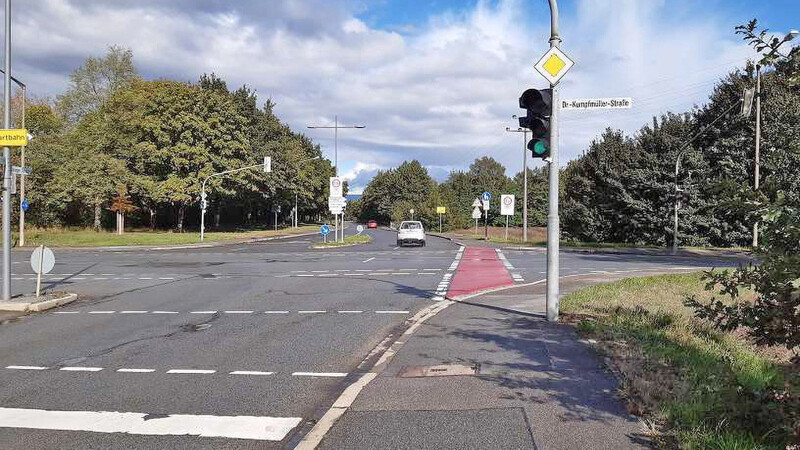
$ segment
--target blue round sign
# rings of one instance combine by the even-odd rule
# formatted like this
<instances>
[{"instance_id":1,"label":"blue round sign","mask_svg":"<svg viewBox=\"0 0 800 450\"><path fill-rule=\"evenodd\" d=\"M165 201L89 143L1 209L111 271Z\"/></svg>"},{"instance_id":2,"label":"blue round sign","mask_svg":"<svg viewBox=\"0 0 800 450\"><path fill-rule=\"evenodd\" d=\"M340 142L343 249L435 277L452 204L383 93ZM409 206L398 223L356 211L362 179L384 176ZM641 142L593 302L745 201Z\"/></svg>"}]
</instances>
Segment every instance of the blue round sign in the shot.
<instances>
[{"instance_id":1,"label":"blue round sign","mask_svg":"<svg viewBox=\"0 0 800 450\"><path fill-rule=\"evenodd\" d=\"M29 202L26 200L28 199L23 199L23 200L20 205L22 210L26 212L29 210Z\"/></svg>"},{"instance_id":2,"label":"blue round sign","mask_svg":"<svg viewBox=\"0 0 800 450\"><path fill-rule=\"evenodd\" d=\"M492 196L493 195L489 192L484 192L482 195L482 200L485 201L490 201Z\"/></svg>"},{"instance_id":3,"label":"blue round sign","mask_svg":"<svg viewBox=\"0 0 800 450\"><path fill-rule=\"evenodd\" d=\"M330 232L330 228L328 225L324 225L320 227L320 232L323 236L327 236Z\"/></svg>"}]
</instances>

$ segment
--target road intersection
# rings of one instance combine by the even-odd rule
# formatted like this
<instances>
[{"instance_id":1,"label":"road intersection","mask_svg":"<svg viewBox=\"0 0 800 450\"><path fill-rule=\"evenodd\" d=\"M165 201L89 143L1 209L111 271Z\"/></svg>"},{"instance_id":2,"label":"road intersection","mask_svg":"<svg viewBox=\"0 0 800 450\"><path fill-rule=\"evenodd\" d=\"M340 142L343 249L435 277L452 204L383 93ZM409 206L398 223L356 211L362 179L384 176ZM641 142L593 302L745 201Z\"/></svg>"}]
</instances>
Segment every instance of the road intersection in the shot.
<instances>
[{"instance_id":1,"label":"road intersection","mask_svg":"<svg viewBox=\"0 0 800 450\"><path fill-rule=\"evenodd\" d=\"M536 251L465 247L446 239L429 237L426 248L397 248L392 230L366 230L374 238L369 244L333 249L311 249L316 237L299 237L276 241L182 249L109 251L69 250L57 252L56 269L44 279L45 288L79 293L79 302L45 313L16 318L0 325L0 373L6 381L0 389L0 439L11 447L48 448L281 448L294 446L308 434L345 390L378 362L385 352L419 317L446 297L487 288L522 285L544 278L545 256ZM629 255L566 253L561 257L563 276L686 270L733 264L728 260L694 259ZM27 253L13 253L15 290L30 291L35 280L26 261Z\"/></svg>"}]
</instances>

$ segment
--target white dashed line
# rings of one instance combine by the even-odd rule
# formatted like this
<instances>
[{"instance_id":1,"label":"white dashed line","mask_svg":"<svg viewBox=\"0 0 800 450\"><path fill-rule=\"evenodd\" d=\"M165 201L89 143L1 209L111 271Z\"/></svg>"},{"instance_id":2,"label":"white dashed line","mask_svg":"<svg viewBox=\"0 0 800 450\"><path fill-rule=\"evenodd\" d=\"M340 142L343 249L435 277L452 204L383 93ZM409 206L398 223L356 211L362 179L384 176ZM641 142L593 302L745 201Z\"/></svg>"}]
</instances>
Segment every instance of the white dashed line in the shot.
<instances>
[{"instance_id":1,"label":"white dashed line","mask_svg":"<svg viewBox=\"0 0 800 450\"><path fill-rule=\"evenodd\" d=\"M125 373L151 373L155 372L155 369L149 369L127 368L120 368L122 369L117 369L116 372Z\"/></svg>"},{"instance_id":2,"label":"white dashed line","mask_svg":"<svg viewBox=\"0 0 800 450\"><path fill-rule=\"evenodd\" d=\"M147 314L148 312L149 311L131 310L127 310L125 311L121 311L120 314Z\"/></svg>"},{"instance_id":3,"label":"white dashed line","mask_svg":"<svg viewBox=\"0 0 800 450\"><path fill-rule=\"evenodd\" d=\"M354 314L363 313L363 311L361 310L341 310L337 312L341 314Z\"/></svg>"},{"instance_id":4,"label":"white dashed line","mask_svg":"<svg viewBox=\"0 0 800 450\"><path fill-rule=\"evenodd\" d=\"M322 310L306 310L304 311L298 311L298 314L314 314L325 313L328 311Z\"/></svg>"},{"instance_id":5,"label":"white dashed line","mask_svg":"<svg viewBox=\"0 0 800 450\"><path fill-rule=\"evenodd\" d=\"M228 374L233 375L249 375L264 376L273 375L274 373L275 372L270 372L250 371L233 371Z\"/></svg>"},{"instance_id":6,"label":"white dashed line","mask_svg":"<svg viewBox=\"0 0 800 450\"><path fill-rule=\"evenodd\" d=\"M212 374L216 373L216 370L194 369L171 369L166 372L168 374Z\"/></svg>"},{"instance_id":7,"label":"white dashed line","mask_svg":"<svg viewBox=\"0 0 800 450\"><path fill-rule=\"evenodd\" d=\"M293 372L292 375L293 376L320 377L345 377L349 374L345 373L321 372Z\"/></svg>"},{"instance_id":8,"label":"white dashed line","mask_svg":"<svg viewBox=\"0 0 800 450\"><path fill-rule=\"evenodd\" d=\"M48 369L48 367L38 366L12 366L14 365L5 367L6 369L19 370L33 370L37 371L46 370Z\"/></svg>"},{"instance_id":9,"label":"white dashed line","mask_svg":"<svg viewBox=\"0 0 800 450\"><path fill-rule=\"evenodd\" d=\"M378 311L374 311L378 314L407 314L410 312L408 311L402 311L384 310L380 310Z\"/></svg>"},{"instance_id":10,"label":"white dashed line","mask_svg":"<svg viewBox=\"0 0 800 450\"><path fill-rule=\"evenodd\" d=\"M80 314L80 312L78 311L64 311L60 312L54 312L54 314Z\"/></svg>"},{"instance_id":11,"label":"white dashed line","mask_svg":"<svg viewBox=\"0 0 800 450\"><path fill-rule=\"evenodd\" d=\"M179 312L175 311L152 311L151 314L180 314Z\"/></svg>"},{"instance_id":12,"label":"white dashed line","mask_svg":"<svg viewBox=\"0 0 800 450\"><path fill-rule=\"evenodd\" d=\"M236 310L229 310L224 312L227 314L250 314L254 313L254 311Z\"/></svg>"},{"instance_id":13,"label":"white dashed line","mask_svg":"<svg viewBox=\"0 0 800 450\"><path fill-rule=\"evenodd\" d=\"M103 368L95 367L63 367L59 369L60 371L81 372L98 372L102 370L103 370Z\"/></svg>"},{"instance_id":14,"label":"white dashed line","mask_svg":"<svg viewBox=\"0 0 800 450\"><path fill-rule=\"evenodd\" d=\"M90 311L87 313L92 314L113 314L117 311L113 311L101 310L99 311Z\"/></svg>"},{"instance_id":15,"label":"white dashed line","mask_svg":"<svg viewBox=\"0 0 800 450\"><path fill-rule=\"evenodd\" d=\"M288 311L265 311L264 314L287 314L290 312Z\"/></svg>"},{"instance_id":16,"label":"white dashed line","mask_svg":"<svg viewBox=\"0 0 800 450\"><path fill-rule=\"evenodd\" d=\"M372 257L368 259L361 262L365 263L369 262L375 259L375 257Z\"/></svg>"},{"instance_id":17,"label":"white dashed line","mask_svg":"<svg viewBox=\"0 0 800 450\"><path fill-rule=\"evenodd\" d=\"M218 312L216 311L192 311L191 314L215 314Z\"/></svg>"}]
</instances>

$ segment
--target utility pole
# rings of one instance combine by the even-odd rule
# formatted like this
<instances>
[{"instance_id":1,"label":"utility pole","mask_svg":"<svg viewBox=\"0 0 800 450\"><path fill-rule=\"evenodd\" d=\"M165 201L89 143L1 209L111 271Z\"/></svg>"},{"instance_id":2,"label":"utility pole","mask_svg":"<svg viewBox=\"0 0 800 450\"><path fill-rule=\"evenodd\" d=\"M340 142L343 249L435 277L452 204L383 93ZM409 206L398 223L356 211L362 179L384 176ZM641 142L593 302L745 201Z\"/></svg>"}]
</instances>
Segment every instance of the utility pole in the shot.
<instances>
[{"instance_id":1,"label":"utility pole","mask_svg":"<svg viewBox=\"0 0 800 450\"><path fill-rule=\"evenodd\" d=\"M528 198L528 185L527 162L527 156L528 152L527 145L527 136L528 130L520 127L515 130L506 127L506 131L509 132L523 133L523 241L527 243L528 237L528 208L527 204ZM516 119L518 118L515 114L512 118Z\"/></svg>"},{"instance_id":2,"label":"utility pole","mask_svg":"<svg viewBox=\"0 0 800 450\"><path fill-rule=\"evenodd\" d=\"M547 275L546 312L548 321L557 321L559 316L559 256L560 234L559 211L559 169L558 160L559 138L559 92L558 83L551 83L552 95L552 114L550 120L551 127L550 142L549 185L549 202L547 234L548 245L547 250ZM551 47L559 48L562 40L558 32L558 8L556 0L549 0L551 15L551 35L549 42Z\"/></svg>"},{"instance_id":3,"label":"utility pole","mask_svg":"<svg viewBox=\"0 0 800 450\"><path fill-rule=\"evenodd\" d=\"M347 126L340 126L338 123L338 115L334 115L334 126L316 126L310 125L306 128L313 129L334 129L334 167L335 171L334 176L338 176L338 129L360 129L367 128L363 125ZM342 213L341 218L342 229L341 236L342 241L344 241L344 213ZM335 221L336 223L334 231L336 236L338 237L338 229L339 219L338 215L335 215Z\"/></svg>"},{"instance_id":4,"label":"utility pole","mask_svg":"<svg viewBox=\"0 0 800 450\"><path fill-rule=\"evenodd\" d=\"M10 281L10 269L11 263L10 259L11 239L11 178L12 174L10 156L10 148L6 146L3 150L4 177L2 213L3 239L3 301L10 301L11 296ZM11 94L11 0L5 0L5 31L4 86L4 129L11 129L11 116L10 112Z\"/></svg>"},{"instance_id":5,"label":"utility pole","mask_svg":"<svg viewBox=\"0 0 800 450\"><path fill-rule=\"evenodd\" d=\"M754 191L759 192L760 170L760 152L761 130L761 66L757 64L756 67L756 116L755 139L754 177ZM758 230L759 222L757 219L753 226L753 235L752 246L754 250L758 245Z\"/></svg>"}]
</instances>

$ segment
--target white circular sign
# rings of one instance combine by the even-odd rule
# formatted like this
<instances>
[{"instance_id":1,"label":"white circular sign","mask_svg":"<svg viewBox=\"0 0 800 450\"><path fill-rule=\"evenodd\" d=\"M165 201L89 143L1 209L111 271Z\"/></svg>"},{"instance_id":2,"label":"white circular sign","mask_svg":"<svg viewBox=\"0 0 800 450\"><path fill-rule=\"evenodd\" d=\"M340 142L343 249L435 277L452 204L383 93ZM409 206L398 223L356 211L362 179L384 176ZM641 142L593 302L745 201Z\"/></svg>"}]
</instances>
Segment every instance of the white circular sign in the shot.
<instances>
[{"instance_id":1,"label":"white circular sign","mask_svg":"<svg viewBox=\"0 0 800 450\"><path fill-rule=\"evenodd\" d=\"M410 209L410 213L413 214L414 213L414 209L412 209L414 208Z\"/></svg>"},{"instance_id":2,"label":"white circular sign","mask_svg":"<svg viewBox=\"0 0 800 450\"><path fill-rule=\"evenodd\" d=\"M506 205L511 205L513 201L513 199L511 196L507 196L503 198L503 203Z\"/></svg>"},{"instance_id":3,"label":"white circular sign","mask_svg":"<svg viewBox=\"0 0 800 450\"><path fill-rule=\"evenodd\" d=\"M331 183L333 187L334 187L338 188L341 184L341 181L338 179L333 179Z\"/></svg>"},{"instance_id":4,"label":"white circular sign","mask_svg":"<svg viewBox=\"0 0 800 450\"><path fill-rule=\"evenodd\" d=\"M363 232L364 230L364 226L362 225L358 225L356 228L356 229L359 234Z\"/></svg>"},{"instance_id":5,"label":"white circular sign","mask_svg":"<svg viewBox=\"0 0 800 450\"><path fill-rule=\"evenodd\" d=\"M32 253L30 261L31 267L35 273L39 273L40 268L41 266L41 274L47 274L53 269L55 262L55 258L52 250L46 247L37 247Z\"/></svg>"}]
</instances>

